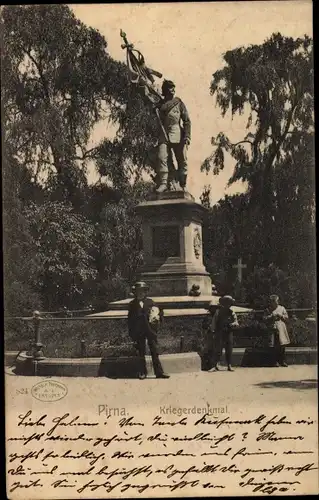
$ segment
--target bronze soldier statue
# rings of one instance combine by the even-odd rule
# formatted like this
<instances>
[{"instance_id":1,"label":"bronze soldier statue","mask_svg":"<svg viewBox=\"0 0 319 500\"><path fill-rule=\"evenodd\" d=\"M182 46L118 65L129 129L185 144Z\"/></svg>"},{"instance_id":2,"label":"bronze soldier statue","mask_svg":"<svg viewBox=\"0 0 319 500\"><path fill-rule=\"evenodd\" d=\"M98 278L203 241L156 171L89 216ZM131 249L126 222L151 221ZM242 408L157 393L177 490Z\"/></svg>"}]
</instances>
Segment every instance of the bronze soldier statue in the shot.
<instances>
[{"instance_id":1,"label":"bronze soldier statue","mask_svg":"<svg viewBox=\"0 0 319 500\"><path fill-rule=\"evenodd\" d=\"M186 106L180 98L175 96L175 84L169 80L164 80L162 88L163 99L158 106L160 118L166 133L161 132L159 137L158 158L158 169L159 185L156 191L160 193L167 190L169 180L169 161L173 152L175 156L178 167L178 174L177 179L182 189L185 189L187 177L187 149L190 143L191 137L191 124L188 112Z\"/></svg>"},{"instance_id":2,"label":"bronze soldier statue","mask_svg":"<svg viewBox=\"0 0 319 500\"><path fill-rule=\"evenodd\" d=\"M136 85L138 91L144 100L151 105L156 114L158 120L159 128L157 151L154 168L156 172L156 192L161 193L174 187L177 181L183 190L186 188L187 174L187 151L191 138L191 124L187 108L181 99L175 96L175 84L169 80L164 80L162 87L162 97L156 87L154 76L161 78L162 74L146 66L144 56L128 42L125 33L121 30L121 36L125 42L121 47L127 50L127 64L129 71L131 85L132 84ZM174 166L173 159L173 153L177 163L177 171Z\"/></svg>"}]
</instances>

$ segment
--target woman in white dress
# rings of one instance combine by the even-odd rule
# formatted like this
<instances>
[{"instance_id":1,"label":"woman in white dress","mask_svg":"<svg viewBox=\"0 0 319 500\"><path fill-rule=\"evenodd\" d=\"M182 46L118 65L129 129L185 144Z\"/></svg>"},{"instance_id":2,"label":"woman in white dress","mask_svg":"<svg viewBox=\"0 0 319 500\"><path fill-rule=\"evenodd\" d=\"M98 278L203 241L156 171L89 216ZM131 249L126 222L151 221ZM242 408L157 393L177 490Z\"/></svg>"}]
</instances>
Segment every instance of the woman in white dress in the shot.
<instances>
[{"instance_id":1,"label":"woman in white dress","mask_svg":"<svg viewBox=\"0 0 319 500\"><path fill-rule=\"evenodd\" d=\"M289 318L286 310L283 306L279 304L279 297L276 295L270 295L269 306L264 315L264 319L269 328L269 347L272 348L274 355L274 360L275 366L282 366L286 367L288 366L285 360L285 346L290 344L290 340L286 325Z\"/></svg>"}]
</instances>

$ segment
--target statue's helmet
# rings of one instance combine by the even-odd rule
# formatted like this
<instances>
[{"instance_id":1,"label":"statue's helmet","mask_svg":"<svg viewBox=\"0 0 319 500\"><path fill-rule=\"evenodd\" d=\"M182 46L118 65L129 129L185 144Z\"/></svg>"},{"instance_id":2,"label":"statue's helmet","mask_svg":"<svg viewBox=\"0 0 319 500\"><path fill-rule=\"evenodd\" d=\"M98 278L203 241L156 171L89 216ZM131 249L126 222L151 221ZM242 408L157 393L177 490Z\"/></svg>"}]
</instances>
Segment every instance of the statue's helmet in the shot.
<instances>
[{"instance_id":1,"label":"statue's helmet","mask_svg":"<svg viewBox=\"0 0 319 500\"><path fill-rule=\"evenodd\" d=\"M162 86L162 91L163 95L167 90L175 89L175 85L173 81L169 80L164 80Z\"/></svg>"}]
</instances>

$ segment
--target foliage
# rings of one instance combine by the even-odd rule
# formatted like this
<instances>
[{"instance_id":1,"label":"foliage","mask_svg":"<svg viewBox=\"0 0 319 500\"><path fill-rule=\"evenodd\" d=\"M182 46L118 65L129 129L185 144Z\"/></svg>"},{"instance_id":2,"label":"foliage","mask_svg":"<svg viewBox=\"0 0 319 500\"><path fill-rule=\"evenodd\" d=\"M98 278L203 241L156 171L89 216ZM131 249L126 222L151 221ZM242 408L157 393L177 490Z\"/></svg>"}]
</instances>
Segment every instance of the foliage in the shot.
<instances>
[{"instance_id":1,"label":"foliage","mask_svg":"<svg viewBox=\"0 0 319 500\"><path fill-rule=\"evenodd\" d=\"M211 186L205 186L200 197L201 204L206 208L211 208L210 198L211 190Z\"/></svg>"},{"instance_id":2,"label":"foliage","mask_svg":"<svg viewBox=\"0 0 319 500\"><path fill-rule=\"evenodd\" d=\"M36 291L36 284L40 266L38 259L34 256L34 242L30 232L30 226L22 212L19 188L23 178L23 173L19 166L7 152L4 152L2 159L3 187L3 244L4 266L3 270L4 282L4 305L5 315L19 316L26 314L35 309L40 308L41 304L41 298Z\"/></svg>"},{"instance_id":3,"label":"foliage","mask_svg":"<svg viewBox=\"0 0 319 500\"><path fill-rule=\"evenodd\" d=\"M145 174L150 174L157 129L156 118L133 87L129 85L125 65L112 59L107 51L107 42L100 33L80 22L66 5L4 6L1 12L5 50L1 53L2 75L3 142L5 307L8 314L24 314L36 308L77 307L94 302L95 307L104 309L110 300L125 296L142 260L141 223L134 213L134 207L149 191L151 184L143 181ZM227 66L215 73L211 88L223 115L230 109L232 114L248 111L247 134L236 146L222 132L212 141L216 151L203 165L208 171L212 165L216 175L223 167L228 153L237 161L230 183L239 179L246 180L249 186L248 193L223 199L212 209L209 202L210 186L205 187L201 202L210 210L204 228L205 261L221 288L232 293L233 264L240 254L249 266L245 287L250 300L254 300L253 287L256 282L260 298L269 289L269 264L273 263L279 274L289 278L280 281L280 294L294 304L306 303L310 295L311 272L314 268L313 120L312 97L312 41L306 37L295 40L276 34L262 45L228 51L224 57ZM95 124L107 119L116 130L115 139L105 138L95 148L87 149ZM88 186L87 173L89 163L95 165L101 178L94 186Z\"/></svg>"},{"instance_id":4,"label":"foliage","mask_svg":"<svg viewBox=\"0 0 319 500\"><path fill-rule=\"evenodd\" d=\"M156 143L156 138L157 124L155 116L142 100L134 88L127 86L129 85L126 80L122 85L127 87L126 94L127 101L125 105L119 106L114 113L118 127L115 140L104 139L99 146L95 157L96 165L99 174L107 179L120 188L128 183L132 178L138 183L142 178L143 174L147 173L153 176L154 172L154 155Z\"/></svg>"},{"instance_id":5,"label":"foliage","mask_svg":"<svg viewBox=\"0 0 319 500\"><path fill-rule=\"evenodd\" d=\"M4 113L4 147L8 160L8 175L16 181L17 205L6 204L6 262L7 302L15 305L16 310L34 309L39 302L36 293L43 297L45 309L62 305L72 308L93 302L93 297L104 309L108 301L125 293L141 257L140 242L140 225L133 213L134 206L150 187L141 181L142 172L148 170L146 152L151 143L155 120L140 99L128 85L126 66L113 60L107 53L107 42L101 34L78 21L66 5L36 5L32 6L7 6L2 9L1 18L3 26L4 50L1 56L3 70L2 101ZM88 143L94 126L101 120L108 120L119 129L113 141L106 139L95 148L88 150ZM87 182L87 165L93 161L103 179L91 188ZM6 191L10 197L11 185L5 176ZM21 259L17 248L27 258ZM22 227L20 234L13 230ZM24 244L23 233L28 243Z\"/></svg>"},{"instance_id":6,"label":"foliage","mask_svg":"<svg viewBox=\"0 0 319 500\"><path fill-rule=\"evenodd\" d=\"M133 283L138 266L142 263L141 221L135 214L134 210L138 201L143 199L149 188L147 184L141 183L133 187L127 187L121 200L117 203L109 203L102 208L95 228L94 253L96 265L98 273L98 281L100 285L97 291L97 306L100 299L102 305L104 299L104 308L106 296L108 301L120 298L127 295L128 289Z\"/></svg>"},{"instance_id":7,"label":"foliage","mask_svg":"<svg viewBox=\"0 0 319 500\"><path fill-rule=\"evenodd\" d=\"M269 265L274 259L269 250L272 246L276 247L279 239L286 240L285 249L283 243L279 247L281 264L287 262L287 248L297 249L295 259L303 260L300 254L300 243L295 247L296 242L305 235L307 239L306 247L313 239L314 185L313 140L313 41L307 36L296 39L285 37L278 33L273 35L261 45L254 45L227 51L224 55L225 67L214 73L210 89L223 116L229 111L233 115L238 114L247 116L246 125L247 132L239 142L234 143L222 132L211 139L214 150L211 156L204 161L201 169L218 174L224 167L227 153L235 160L234 172L229 181L229 185L239 180L248 182L248 197L251 207L250 213L253 218L252 225L259 227L263 234L263 244L260 249L263 265Z\"/></svg>"},{"instance_id":8,"label":"foliage","mask_svg":"<svg viewBox=\"0 0 319 500\"><path fill-rule=\"evenodd\" d=\"M314 301L315 293L313 276L309 273L304 273L300 272L296 275L282 270L274 265L271 265L266 268L260 268L256 267L247 277L244 283L245 288L247 292L247 299L250 304L257 309L266 307L268 300L270 294L276 294L280 297L281 303L290 308L309 308L315 306Z\"/></svg>"},{"instance_id":9,"label":"foliage","mask_svg":"<svg viewBox=\"0 0 319 500\"><path fill-rule=\"evenodd\" d=\"M228 185L240 180L248 183L248 192L238 195L226 196L211 209L204 228L205 258L219 293L234 293L235 273L232 267L240 256L246 265L245 280L241 287L250 303L264 303L266 296L277 291L281 297L289 306L310 307L314 302L315 292L314 288L315 260L313 102L313 41L306 36L295 40L276 33L262 44L242 47L224 53L225 67L214 73L210 89L223 116L227 113L243 115L246 125L246 133L236 144L222 132L212 139L213 153L203 164L201 168L217 175L224 167L229 154L236 163Z\"/></svg>"},{"instance_id":10,"label":"foliage","mask_svg":"<svg viewBox=\"0 0 319 500\"><path fill-rule=\"evenodd\" d=\"M86 149L93 127L99 120L108 116L112 120L113 94L120 95L116 89L118 72L123 67L111 59L107 53L107 43L100 33L77 20L67 5L33 5L31 6L6 6L2 11L4 31L5 50L2 57L3 75L3 95L5 104L4 115L7 128L6 143L11 145L19 161L31 170L36 181L45 178L49 181L58 179L59 196L75 198L86 184L85 170L88 159L92 158L93 152Z\"/></svg>"},{"instance_id":11,"label":"foliage","mask_svg":"<svg viewBox=\"0 0 319 500\"><path fill-rule=\"evenodd\" d=\"M217 203L210 209L204 229L204 247L205 257L209 263L211 259L215 267L219 269L226 268L235 262L240 255L245 255L245 259L251 262L253 258L258 258L258 252L256 252L256 245L258 226L254 225L252 220L248 197L246 193L238 195L230 196L227 195Z\"/></svg>"},{"instance_id":12,"label":"foliage","mask_svg":"<svg viewBox=\"0 0 319 500\"><path fill-rule=\"evenodd\" d=\"M123 319L116 320L74 321L41 322L41 339L44 345L44 352L47 357L65 357L70 358L81 357L81 340L85 340L85 354L89 357L99 357L111 352L111 347L116 346L117 355L126 355L130 339L127 332L127 320ZM201 329L202 317L184 317L179 318L166 318L158 336L159 349L160 353L181 353L181 336L183 336L183 352L196 352L202 342ZM267 329L261 321L255 319L252 314L239 315L240 328L234 337L234 347L240 347L261 346L266 344L268 336ZM312 328L307 320L299 318L295 318L291 315L288 326L289 334L292 346L312 347L317 345L316 328ZM6 349L12 351L28 348L34 337L31 324L20 323L13 327L6 324Z\"/></svg>"},{"instance_id":13,"label":"foliage","mask_svg":"<svg viewBox=\"0 0 319 500\"><path fill-rule=\"evenodd\" d=\"M254 219L256 212L249 202L249 196L246 192L240 195L226 196L221 200L210 210L203 229L205 260L208 269L212 274L213 282L220 294L230 293L236 295L236 271L232 266L237 263L237 258L242 257L244 263L247 267L244 271L240 296L245 295L244 300L255 307L264 306L270 293L278 293L282 300L290 307L311 307L315 305L314 257L314 234L307 234L307 224L299 225L291 223L293 227L281 227L277 234L277 239L273 238L273 244L267 248L271 264L264 266L260 247L264 244L264 236L263 232ZM290 217L296 217L296 213L289 213ZM305 241L309 243L305 248Z\"/></svg>"},{"instance_id":14,"label":"foliage","mask_svg":"<svg viewBox=\"0 0 319 500\"><path fill-rule=\"evenodd\" d=\"M121 188L121 177L130 177L136 170L140 178L141 170L147 170L147 151L154 141L154 131L156 127L156 120L137 93L134 88L129 88L125 64L114 61L107 53L107 42L99 32L82 24L66 5L6 6L2 12L4 32L5 50L2 57L3 75L4 120L7 127L6 144L10 143L19 161L30 169L36 182L46 182L59 200L69 198L73 203L84 204L82 189L86 186L86 170L89 160L96 161L98 170L102 176L108 176ZM118 128L115 140L104 139L101 144L89 151L87 147L93 128L102 119L111 121Z\"/></svg>"},{"instance_id":15,"label":"foliage","mask_svg":"<svg viewBox=\"0 0 319 500\"><path fill-rule=\"evenodd\" d=\"M230 108L232 115L237 113L242 114L248 109L246 128L250 130L240 143L234 144L221 132L211 143L216 147L214 154L202 166L210 170L210 159L215 167L215 173L224 168L224 151L230 152L237 162L230 183L240 179L253 183L255 177L263 173L262 169L270 168L275 160L279 159L286 149L285 141L291 141L295 134L313 129L313 81L312 40L307 36L295 40L285 37L278 33L274 35L262 45L254 45L246 48L242 47L224 53L226 67L214 73L211 85L211 94L216 96L216 102L224 116ZM243 148L243 144L249 144L249 153ZM268 163L267 167L262 165Z\"/></svg>"},{"instance_id":16,"label":"foliage","mask_svg":"<svg viewBox=\"0 0 319 500\"><path fill-rule=\"evenodd\" d=\"M30 204L26 211L26 215L31 228L35 244L34 252L40 261L42 270L39 277L38 287L45 301L45 308L50 309L65 306L71 308L78 305L83 305L85 286L97 275L93 265L93 260L90 254L93 241L93 227L84 217L76 213L70 204L49 201L41 205Z\"/></svg>"}]
</instances>

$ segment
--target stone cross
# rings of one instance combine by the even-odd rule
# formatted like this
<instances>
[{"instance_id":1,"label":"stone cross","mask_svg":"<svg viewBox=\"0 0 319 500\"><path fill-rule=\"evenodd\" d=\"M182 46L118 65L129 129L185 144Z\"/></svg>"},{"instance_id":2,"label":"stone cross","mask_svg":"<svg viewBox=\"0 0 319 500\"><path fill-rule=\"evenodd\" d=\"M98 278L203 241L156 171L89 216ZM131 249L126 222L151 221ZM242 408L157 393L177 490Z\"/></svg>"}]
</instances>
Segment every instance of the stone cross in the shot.
<instances>
[{"instance_id":1,"label":"stone cross","mask_svg":"<svg viewBox=\"0 0 319 500\"><path fill-rule=\"evenodd\" d=\"M240 258L238 258L237 264L232 266L235 269L237 269L237 274L238 282L241 283L242 283L242 270L248 267L247 266L247 265L242 263L242 259Z\"/></svg>"}]
</instances>

